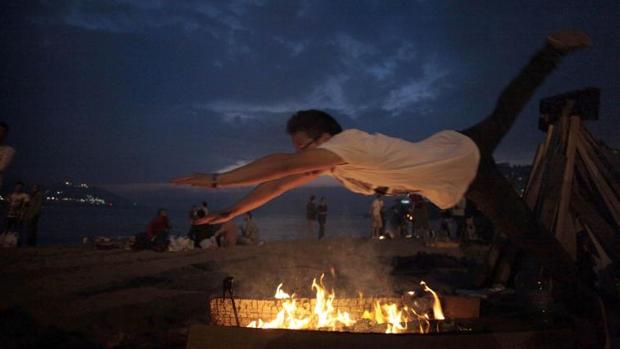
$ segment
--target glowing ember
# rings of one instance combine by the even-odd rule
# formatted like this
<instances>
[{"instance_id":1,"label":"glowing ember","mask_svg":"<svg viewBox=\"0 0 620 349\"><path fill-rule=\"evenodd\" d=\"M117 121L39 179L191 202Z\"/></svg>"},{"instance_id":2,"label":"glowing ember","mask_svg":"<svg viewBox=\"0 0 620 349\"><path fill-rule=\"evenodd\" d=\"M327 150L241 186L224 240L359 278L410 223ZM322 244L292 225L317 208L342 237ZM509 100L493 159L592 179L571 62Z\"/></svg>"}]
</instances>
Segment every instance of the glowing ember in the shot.
<instances>
[{"instance_id":1,"label":"glowing ember","mask_svg":"<svg viewBox=\"0 0 620 349\"><path fill-rule=\"evenodd\" d=\"M372 310L365 310L357 316L336 309L334 305L335 295L333 288L329 293L323 283L323 274L318 281L314 278L311 287L316 294L312 308L308 309L298 305L294 294L290 295L282 290L282 283L277 286L275 298L282 300L281 307L273 320L267 322L260 319L250 322L247 327L270 329L274 328L289 329L306 329L336 331L362 331L385 325L384 333L402 333L408 331L408 322L418 322L411 331L417 331L421 333L428 333L430 329L430 316L426 313L416 309L418 302L408 306L400 306L396 303L382 304L378 301L375 302ZM438 295L422 281L420 284L425 292L431 293L433 298L433 319L442 321L444 317ZM414 292L410 291L408 296L414 296ZM363 294L359 293L360 299L363 299Z\"/></svg>"}]
</instances>

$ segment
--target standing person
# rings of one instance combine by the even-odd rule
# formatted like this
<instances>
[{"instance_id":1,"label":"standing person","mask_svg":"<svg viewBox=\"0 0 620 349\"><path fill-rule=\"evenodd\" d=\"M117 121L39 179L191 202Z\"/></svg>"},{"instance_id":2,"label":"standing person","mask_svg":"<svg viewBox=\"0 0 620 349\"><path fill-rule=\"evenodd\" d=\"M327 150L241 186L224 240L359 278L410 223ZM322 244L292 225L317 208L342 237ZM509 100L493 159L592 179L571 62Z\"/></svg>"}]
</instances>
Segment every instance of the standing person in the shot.
<instances>
[{"instance_id":1,"label":"standing person","mask_svg":"<svg viewBox=\"0 0 620 349\"><path fill-rule=\"evenodd\" d=\"M0 189L2 188L3 176L6 169L7 169L11 162L15 152L14 148L10 146L5 144L5 141L8 134L9 128L8 124L4 122L0 122Z\"/></svg>"},{"instance_id":2,"label":"standing person","mask_svg":"<svg viewBox=\"0 0 620 349\"><path fill-rule=\"evenodd\" d=\"M43 202L43 196L39 186L40 185L34 184L31 191L29 204L28 204L25 215L26 229L26 246L36 246L37 242L38 224Z\"/></svg>"},{"instance_id":3,"label":"standing person","mask_svg":"<svg viewBox=\"0 0 620 349\"><path fill-rule=\"evenodd\" d=\"M460 132L449 130L439 132L419 142L412 142L379 134L370 134L360 130L351 129L343 131L335 119L325 112L314 110L299 111L288 120L287 129L296 150L294 154L273 154L223 174L196 174L175 179L174 183L216 188L259 184L257 188L227 210L211 214L199 223L205 224L228 221L238 215L260 206L289 190L307 183L321 174L334 176L352 191L369 195L380 187L387 187L387 194L414 193L421 194L443 210L453 206L465 195L474 202L482 213L491 219L497 228L509 236L514 243L537 256L554 275L560 296L566 305L572 305L575 297L590 295L579 284L572 259L555 238L538 221L536 216L497 168L492 154L536 89L556 67L565 55L577 49L590 46L591 40L585 33L578 31L561 31L548 36L545 44L502 92L492 113L474 126Z\"/></svg>"},{"instance_id":4,"label":"standing person","mask_svg":"<svg viewBox=\"0 0 620 349\"><path fill-rule=\"evenodd\" d=\"M456 205L451 208L451 214L456 224L455 239L457 241L463 241L465 237L465 219L466 203L466 199L464 196Z\"/></svg>"},{"instance_id":5,"label":"standing person","mask_svg":"<svg viewBox=\"0 0 620 349\"><path fill-rule=\"evenodd\" d=\"M159 209L156 215L150 222L147 227L146 233L148 241L150 241L151 248L156 251L160 252L164 251L167 247L168 243L168 237L171 227L167 212L165 209Z\"/></svg>"},{"instance_id":6,"label":"standing person","mask_svg":"<svg viewBox=\"0 0 620 349\"><path fill-rule=\"evenodd\" d=\"M310 196L309 200L306 205L306 212L307 230L310 235L314 234L314 230L316 225L317 217L317 213L318 213L314 195Z\"/></svg>"},{"instance_id":7,"label":"standing person","mask_svg":"<svg viewBox=\"0 0 620 349\"><path fill-rule=\"evenodd\" d=\"M237 244L242 245L255 245L259 244L260 238L259 234L259 230L257 226L254 222L252 216L252 212L248 210L244 215L243 219L244 223L240 228L241 236L237 240Z\"/></svg>"},{"instance_id":8,"label":"standing person","mask_svg":"<svg viewBox=\"0 0 620 349\"><path fill-rule=\"evenodd\" d=\"M401 231L401 237L408 238L412 238L414 235L414 226L415 216L414 203L409 199L404 205L403 229Z\"/></svg>"},{"instance_id":9,"label":"standing person","mask_svg":"<svg viewBox=\"0 0 620 349\"><path fill-rule=\"evenodd\" d=\"M411 202L414 208L414 236L417 238L421 238L425 241L431 240L431 231L429 222L429 218L428 209L423 197L419 196L420 195L411 194L410 197Z\"/></svg>"},{"instance_id":10,"label":"standing person","mask_svg":"<svg viewBox=\"0 0 620 349\"><path fill-rule=\"evenodd\" d=\"M319 240L323 238L325 234L326 217L327 217L328 208L325 197L321 197L317 208L318 212L318 217L319 231L318 238Z\"/></svg>"},{"instance_id":11,"label":"standing person","mask_svg":"<svg viewBox=\"0 0 620 349\"><path fill-rule=\"evenodd\" d=\"M4 233L15 233L18 237L18 246L22 246L23 242L22 230L27 206L30 199L29 195L23 191L24 187L24 182L17 182L12 193L8 196L8 209L5 224L5 229Z\"/></svg>"},{"instance_id":12,"label":"standing person","mask_svg":"<svg viewBox=\"0 0 620 349\"><path fill-rule=\"evenodd\" d=\"M372 229L371 234L371 238L379 238L381 234L383 227L383 217L382 213L384 205L383 194L377 193L371 205L370 212L371 219L372 223L371 227Z\"/></svg>"}]
</instances>

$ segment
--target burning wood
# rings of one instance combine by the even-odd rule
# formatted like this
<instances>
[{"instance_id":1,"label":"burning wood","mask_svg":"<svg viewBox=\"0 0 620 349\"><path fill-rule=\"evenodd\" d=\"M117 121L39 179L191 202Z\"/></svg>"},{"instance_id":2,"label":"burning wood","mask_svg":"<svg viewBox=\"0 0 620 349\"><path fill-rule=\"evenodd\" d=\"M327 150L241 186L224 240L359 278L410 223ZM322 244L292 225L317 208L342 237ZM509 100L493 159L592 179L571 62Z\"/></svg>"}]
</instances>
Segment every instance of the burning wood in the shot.
<instances>
[{"instance_id":1,"label":"burning wood","mask_svg":"<svg viewBox=\"0 0 620 349\"><path fill-rule=\"evenodd\" d=\"M328 291L323 283L323 274L318 281L315 277L310 288L315 292L315 298L309 302L305 301L299 301L294 294L290 295L282 290L282 283L277 286L274 298L282 301L274 318L270 320L257 319L250 322L247 327L267 329L306 329L332 331L370 332L398 333L411 332L428 333L430 329L430 320L445 320L438 295L422 281L420 284L424 293L423 297L416 297L415 292L411 292L400 303L374 301L373 309L365 309L361 313L353 315L349 312L338 309L335 303L336 298L334 290ZM407 328L411 324L415 324L414 328ZM365 302L360 294L361 303ZM432 295L430 300L425 296ZM428 314L432 311L432 317Z\"/></svg>"}]
</instances>

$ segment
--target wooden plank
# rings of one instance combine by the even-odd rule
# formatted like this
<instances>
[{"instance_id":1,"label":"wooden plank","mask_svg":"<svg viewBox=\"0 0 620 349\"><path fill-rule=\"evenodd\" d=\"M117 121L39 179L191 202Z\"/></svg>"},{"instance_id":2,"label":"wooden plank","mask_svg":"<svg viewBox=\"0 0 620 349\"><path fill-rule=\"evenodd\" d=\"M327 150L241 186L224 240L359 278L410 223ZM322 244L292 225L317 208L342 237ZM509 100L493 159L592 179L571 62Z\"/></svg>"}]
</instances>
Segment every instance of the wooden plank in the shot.
<instances>
[{"instance_id":1,"label":"wooden plank","mask_svg":"<svg viewBox=\"0 0 620 349\"><path fill-rule=\"evenodd\" d=\"M547 154L548 154L543 175L540 180L542 188L539 190L537 202L533 209L545 227L553 233L557 215L560 186L555 179L560 177L564 168L565 160L565 154L569 120L569 116L574 105L574 101L568 100L562 111L556 130L551 140Z\"/></svg>"},{"instance_id":2,"label":"wooden plank","mask_svg":"<svg viewBox=\"0 0 620 349\"><path fill-rule=\"evenodd\" d=\"M539 146L535 162L529 177L527 186L524 193L524 197L529 207L534 209L538 200L539 194L544 173L548 150L554 134L554 126L550 125L547 132L544 143Z\"/></svg>"},{"instance_id":3,"label":"wooden plank","mask_svg":"<svg viewBox=\"0 0 620 349\"><path fill-rule=\"evenodd\" d=\"M617 178L607 166L612 166L608 162L604 154L600 149L600 145L586 128L582 126L582 131L580 134L582 141L584 141L585 147L590 152L592 160L601 173L601 175L604 179L611 187L613 189L613 193L616 197L620 197L620 185L615 178ZM617 170L620 171L620 168Z\"/></svg>"},{"instance_id":4,"label":"wooden plank","mask_svg":"<svg viewBox=\"0 0 620 349\"><path fill-rule=\"evenodd\" d=\"M599 258L600 262L599 268L602 269L606 268L612 262L608 255L603 248L588 224L584 224L583 226L589 237L594 247Z\"/></svg>"},{"instance_id":5,"label":"wooden plank","mask_svg":"<svg viewBox=\"0 0 620 349\"><path fill-rule=\"evenodd\" d=\"M614 227L611 227L607 221L601 217L600 213L592 206L588 204L581 204L589 201L582 195L582 194L576 191L573 195L574 199L572 205L572 209L579 218L582 224L588 226L593 234L601 243L602 247L613 261L620 261L620 235Z\"/></svg>"},{"instance_id":6,"label":"wooden plank","mask_svg":"<svg viewBox=\"0 0 620 349\"><path fill-rule=\"evenodd\" d=\"M538 218L549 231L554 232L554 226L556 221L557 215L559 197L561 185L555 178L559 178L563 175L564 167L566 162L565 155L561 152L557 152L550 160L543 191L541 192L540 203L538 210Z\"/></svg>"},{"instance_id":7,"label":"wooden plank","mask_svg":"<svg viewBox=\"0 0 620 349\"><path fill-rule=\"evenodd\" d=\"M577 116L573 116L567 121L569 122L566 145L566 161L564 167L564 173L560 190L556 221L554 231L556 237L564 247L574 260L576 260L576 238L574 228L569 216L569 205L571 201L571 197L574 178L576 147L577 140L580 129L581 119Z\"/></svg>"},{"instance_id":8,"label":"wooden plank","mask_svg":"<svg viewBox=\"0 0 620 349\"><path fill-rule=\"evenodd\" d=\"M592 180L600 193L603 200L609 209L609 210L617 225L620 225L620 199L614 195L614 192L610 186L602 175L600 170L594 160L592 152L588 148L581 136L580 139L577 143L577 150L580 156L583 160L586 166L585 166Z\"/></svg>"},{"instance_id":9,"label":"wooden plank","mask_svg":"<svg viewBox=\"0 0 620 349\"><path fill-rule=\"evenodd\" d=\"M549 196L553 196L553 194L556 190L557 184L554 179L559 175L558 170L563 162L561 158L563 148L560 135L561 129L558 124L550 140L544 161L539 181L539 188L532 209L539 219L548 230L553 231L553 217L555 217L555 202L548 200Z\"/></svg>"},{"instance_id":10,"label":"wooden plank","mask_svg":"<svg viewBox=\"0 0 620 349\"><path fill-rule=\"evenodd\" d=\"M342 349L409 348L470 348L474 349L485 348L560 348L567 349L574 348L575 333L568 329L549 329L542 331L526 331L475 333L409 334L395 334L391 335L371 333L361 333L314 331L273 330L233 327L201 325L191 325L187 343L187 349L212 349L216 348L237 349L310 349L335 348Z\"/></svg>"}]
</instances>

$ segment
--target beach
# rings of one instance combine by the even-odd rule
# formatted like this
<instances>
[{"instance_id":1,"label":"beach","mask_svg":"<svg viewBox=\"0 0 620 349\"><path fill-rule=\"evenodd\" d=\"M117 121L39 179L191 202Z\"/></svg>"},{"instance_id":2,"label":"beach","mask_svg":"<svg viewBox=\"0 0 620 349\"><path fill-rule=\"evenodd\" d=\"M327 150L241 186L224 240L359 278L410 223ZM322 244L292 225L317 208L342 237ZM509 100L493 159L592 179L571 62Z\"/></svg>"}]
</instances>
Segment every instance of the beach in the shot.
<instances>
[{"instance_id":1,"label":"beach","mask_svg":"<svg viewBox=\"0 0 620 349\"><path fill-rule=\"evenodd\" d=\"M435 252L454 257L482 253L453 248L430 248L415 240L373 240L354 238L329 238L321 241L307 239L269 242L262 246L250 246L177 252L132 251L123 249L97 250L87 246L65 247L50 247L0 250L0 264L3 286L0 290L0 321L6 325L3 335L12 334L10 343L21 343L36 340L32 333L55 333L56 337L66 337L85 345L89 343L109 348L184 348L188 328L192 324L209 322L209 297L221 297L223 278L234 276L235 297L271 298L280 282L285 289L306 297L312 296L310 286L312 279L325 273L326 286L334 288L337 297L356 297L360 291L369 296L391 296L415 286L421 278L440 293L451 293L457 285L451 285L439 270L430 273L393 274L394 258Z\"/></svg>"}]
</instances>

